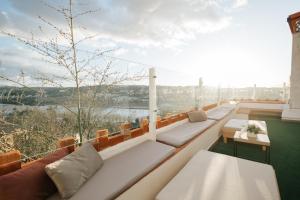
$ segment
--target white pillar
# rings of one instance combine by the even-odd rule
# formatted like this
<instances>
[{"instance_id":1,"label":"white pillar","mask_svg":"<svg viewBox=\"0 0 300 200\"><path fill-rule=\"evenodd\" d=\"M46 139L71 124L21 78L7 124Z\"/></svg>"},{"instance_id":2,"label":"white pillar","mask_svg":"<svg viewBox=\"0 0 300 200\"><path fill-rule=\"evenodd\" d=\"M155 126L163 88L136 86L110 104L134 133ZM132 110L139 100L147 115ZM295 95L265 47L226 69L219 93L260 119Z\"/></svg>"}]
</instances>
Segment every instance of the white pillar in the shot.
<instances>
[{"instance_id":1,"label":"white pillar","mask_svg":"<svg viewBox=\"0 0 300 200\"><path fill-rule=\"evenodd\" d=\"M233 86L232 91L232 95L231 100L236 99L236 90Z\"/></svg>"},{"instance_id":2,"label":"white pillar","mask_svg":"<svg viewBox=\"0 0 300 200\"><path fill-rule=\"evenodd\" d=\"M291 32L292 32L292 64L291 68L290 85L290 98L289 100L290 108L295 109L300 109L300 57L300 12L299 12L289 16L287 20L289 24Z\"/></svg>"},{"instance_id":3,"label":"white pillar","mask_svg":"<svg viewBox=\"0 0 300 200\"><path fill-rule=\"evenodd\" d=\"M156 92L156 75L155 68L150 68L149 71L149 129L150 137L154 140L156 140L156 125L157 111Z\"/></svg>"},{"instance_id":4,"label":"white pillar","mask_svg":"<svg viewBox=\"0 0 300 200\"><path fill-rule=\"evenodd\" d=\"M282 91L283 89L282 94L282 101L286 102L287 98L286 100L287 96L286 91L286 84L284 81L283 86Z\"/></svg>"},{"instance_id":5,"label":"white pillar","mask_svg":"<svg viewBox=\"0 0 300 200\"><path fill-rule=\"evenodd\" d=\"M218 85L217 98L217 104L220 105L221 101L221 89L220 85Z\"/></svg>"},{"instance_id":6,"label":"white pillar","mask_svg":"<svg viewBox=\"0 0 300 200\"><path fill-rule=\"evenodd\" d=\"M203 105L203 82L202 78L199 78L199 82L198 85L199 89L199 93L198 96L199 94L198 99L198 108L201 109Z\"/></svg>"},{"instance_id":7,"label":"white pillar","mask_svg":"<svg viewBox=\"0 0 300 200\"><path fill-rule=\"evenodd\" d=\"M300 32L298 33L293 34L293 41L292 60L292 65L290 81L290 103L291 108L299 109L300 107L300 63Z\"/></svg>"},{"instance_id":8,"label":"white pillar","mask_svg":"<svg viewBox=\"0 0 300 200\"><path fill-rule=\"evenodd\" d=\"M287 87L286 91L287 93L287 101L289 104L290 100L290 83Z\"/></svg>"},{"instance_id":9,"label":"white pillar","mask_svg":"<svg viewBox=\"0 0 300 200\"><path fill-rule=\"evenodd\" d=\"M255 100L256 100L256 84L254 84L253 91L252 99Z\"/></svg>"}]
</instances>

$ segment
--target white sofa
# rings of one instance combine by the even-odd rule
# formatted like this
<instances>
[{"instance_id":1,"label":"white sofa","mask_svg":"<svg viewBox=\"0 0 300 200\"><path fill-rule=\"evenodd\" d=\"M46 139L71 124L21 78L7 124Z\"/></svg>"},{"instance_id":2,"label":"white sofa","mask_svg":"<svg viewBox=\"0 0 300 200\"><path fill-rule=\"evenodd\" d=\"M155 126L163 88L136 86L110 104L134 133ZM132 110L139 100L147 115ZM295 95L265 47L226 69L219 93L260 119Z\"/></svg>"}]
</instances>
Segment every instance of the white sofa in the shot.
<instances>
[{"instance_id":1,"label":"white sofa","mask_svg":"<svg viewBox=\"0 0 300 200\"><path fill-rule=\"evenodd\" d=\"M129 188L138 181L145 176L152 170L173 154L175 152L175 148L167 145L150 140L147 140L120 153L105 160L103 165L70 199L71 200L80 200L87 199L91 200L108 199L114 199L123 192ZM58 193L47 199L50 200L56 200L61 199Z\"/></svg>"}]
</instances>

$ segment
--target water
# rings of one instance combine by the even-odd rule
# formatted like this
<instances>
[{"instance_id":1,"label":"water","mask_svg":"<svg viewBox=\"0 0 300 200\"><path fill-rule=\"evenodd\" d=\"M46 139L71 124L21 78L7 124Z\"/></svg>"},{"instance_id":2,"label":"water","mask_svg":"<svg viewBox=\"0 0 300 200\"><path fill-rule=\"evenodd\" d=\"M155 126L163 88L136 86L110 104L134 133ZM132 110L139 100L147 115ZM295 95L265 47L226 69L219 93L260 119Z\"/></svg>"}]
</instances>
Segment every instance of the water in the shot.
<instances>
[{"instance_id":1,"label":"water","mask_svg":"<svg viewBox=\"0 0 300 200\"><path fill-rule=\"evenodd\" d=\"M148 109L142 108L124 108L110 107L108 108L94 108L93 111L96 116L111 114L114 115L118 115L122 117L126 117L139 118L143 117L148 116ZM42 111L45 111L49 109L53 109L58 112L60 113L69 112L67 109L62 106L58 105L54 105L34 106L22 105L4 104L0 104L0 111L5 115L12 113L16 111L23 111L29 109L38 109ZM72 107L71 110L76 111L76 107Z\"/></svg>"}]
</instances>

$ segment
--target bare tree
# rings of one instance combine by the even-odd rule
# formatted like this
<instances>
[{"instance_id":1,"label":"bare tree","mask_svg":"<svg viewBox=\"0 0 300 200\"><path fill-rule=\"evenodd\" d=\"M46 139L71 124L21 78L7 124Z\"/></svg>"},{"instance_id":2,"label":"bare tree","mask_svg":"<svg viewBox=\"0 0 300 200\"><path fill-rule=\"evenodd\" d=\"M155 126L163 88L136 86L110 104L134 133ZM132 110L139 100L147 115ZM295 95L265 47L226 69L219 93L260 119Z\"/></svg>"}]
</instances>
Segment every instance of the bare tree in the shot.
<instances>
[{"instance_id":1,"label":"bare tree","mask_svg":"<svg viewBox=\"0 0 300 200\"><path fill-rule=\"evenodd\" d=\"M64 19L65 26L59 26L42 16L37 16L48 28L50 27L56 33L54 38L47 39L46 41L36 38L32 33L30 39L18 35L3 31L1 33L16 39L29 47L36 52L41 55L46 62L52 65L60 66L67 73L59 74L47 74L40 72L34 77L41 81L43 85L49 85L63 88L65 83L71 84L74 89L71 95L63 105L65 109L69 111L76 117L77 123L77 131L79 136L80 144L86 135L88 139L93 126L95 128L96 120L93 114L93 110L97 103L97 94L99 89L103 89L108 90L112 85L116 85L128 80L135 80L145 77L139 73L130 75L127 73L121 73L117 71L113 71L112 62L105 59L104 54L113 50L95 49L91 51L81 50L80 45L96 36L94 35L89 35L79 38L77 32L81 27L75 23L80 17L100 11L99 9L76 12L74 8L75 4L72 0L67 0L68 3L60 6L56 6L45 3L43 4L58 14ZM39 27L40 32L43 33L43 27ZM0 75L0 78L8 79ZM16 81L21 85L25 85L19 82L21 81ZM75 104L76 110L72 109ZM102 85L107 87L98 87ZM102 58L102 62L98 61Z\"/></svg>"}]
</instances>

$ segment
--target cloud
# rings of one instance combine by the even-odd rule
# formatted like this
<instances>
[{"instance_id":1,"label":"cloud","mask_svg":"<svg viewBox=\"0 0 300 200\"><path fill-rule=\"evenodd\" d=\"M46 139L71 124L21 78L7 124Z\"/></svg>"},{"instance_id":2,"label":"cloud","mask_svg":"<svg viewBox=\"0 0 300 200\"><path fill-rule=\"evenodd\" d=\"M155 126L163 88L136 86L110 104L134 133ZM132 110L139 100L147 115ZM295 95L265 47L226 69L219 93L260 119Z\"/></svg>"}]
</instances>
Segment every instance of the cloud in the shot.
<instances>
[{"instance_id":1,"label":"cloud","mask_svg":"<svg viewBox=\"0 0 300 200\"><path fill-rule=\"evenodd\" d=\"M243 6L247 4L247 0L185 0L122 0L111 0L107 1L97 0L89 0L84 2L77 0L74 4L74 12L79 13L85 10L99 8L101 11L83 16L76 21L80 27L84 27L86 29L80 29L80 33L89 33L98 34L98 38L112 40L116 42L122 42L144 46L150 45L161 46L174 46L179 45L196 38L198 34L213 32L221 30L230 25L232 16L226 10ZM40 15L62 26L66 25L63 21L63 17L53 11L46 6L41 1L31 0L24 1L12 0L11 4L17 12L9 13L10 23L14 24L15 29L21 27L23 31L32 28L36 27L37 16ZM58 0L55 0L50 3L57 6L62 2Z\"/></svg>"},{"instance_id":2,"label":"cloud","mask_svg":"<svg viewBox=\"0 0 300 200\"><path fill-rule=\"evenodd\" d=\"M2 11L1 13L0 11L0 27L4 27L6 25L7 21L7 16L6 12Z\"/></svg>"},{"instance_id":3,"label":"cloud","mask_svg":"<svg viewBox=\"0 0 300 200\"><path fill-rule=\"evenodd\" d=\"M77 29L78 37L88 34L96 34L97 36L88 42L84 43L82 47L90 50L98 48L107 49L117 49L112 55L118 56L127 54L128 49L119 49L120 46L125 46L130 45L132 51L136 51L143 55L147 53L145 46L158 47L171 47L176 50L181 45L194 40L200 34L204 34L219 31L229 26L232 22L231 12L235 9L246 5L248 0L104 0L85 0L87 1L74 0L74 12L79 13L87 10L100 8L100 11L83 16L75 20L75 24ZM41 31L38 27L44 25L37 17L42 16L56 25L64 29L66 28L66 23L63 16L54 11L48 7L41 0L28 0L24 1L16 0L9 0L9 9L5 10L0 10L0 25L1 29L18 35L30 37L32 32L38 37L42 39L55 37L53 29L45 28ZM28 73L33 74L37 72L64 74L59 69L42 62L39 56L34 54L23 46L16 43L4 42L6 37L0 37L0 43L6 43L0 49L1 65L0 73L15 79L20 72L21 69ZM51 4L58 7L63 3L67 3L69 1L51 0Z\"/></svg>"},{"instance_id":4,"label":"cloud","mask_svg":"<svg viewBox=\"0 0 300 200\"><path fill-rule=\"evenodd\" d=\"M87 20L83 18L83 20L88 21L89 25L94 31L101 30L100 33L102 37L113 38L118 41L136 43L144 45L165 45L170 46L178 45L195 38L197 34L217 31L222 29L230 24L231 17L226 14L222 5L222 1L186 0L187 1L177 0L166 0L162 1L158 0L147 1L139 0L130 0L122 1L112 0L109 5L101 5L102 11L96 14L97 16Z\"/></svg>"},{"instance_id":5,"label":"cloud","mask_svg":"<svg viewBox=\"0 0 300 200\"><path fill-rule=\"evenodd\" d=\"M32 52L30 49L21 47L16 47L13 43L12 46L6 46L0 48L0 74L4 76L13 80L16 80L21 71L22 71L27 75L34 77L41 73L50 75L55 74L63 74L67 72L61 69L60 67L43 62L43 61L38 54Z\"/></svg>"},{"instance_id":6,"label":"cloud","mask_svg":"<svg viewBox=\"0 0 300 200\"><path fill-rule=\"evenodd\" d=\"M246 6L248 4L248 0L236 0L234 4L233 3L233 8L236 8Z\"/></svg>"}]
</instances>

